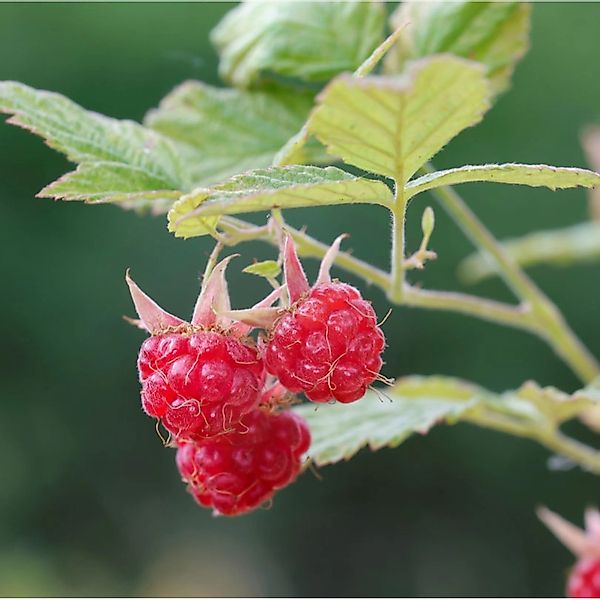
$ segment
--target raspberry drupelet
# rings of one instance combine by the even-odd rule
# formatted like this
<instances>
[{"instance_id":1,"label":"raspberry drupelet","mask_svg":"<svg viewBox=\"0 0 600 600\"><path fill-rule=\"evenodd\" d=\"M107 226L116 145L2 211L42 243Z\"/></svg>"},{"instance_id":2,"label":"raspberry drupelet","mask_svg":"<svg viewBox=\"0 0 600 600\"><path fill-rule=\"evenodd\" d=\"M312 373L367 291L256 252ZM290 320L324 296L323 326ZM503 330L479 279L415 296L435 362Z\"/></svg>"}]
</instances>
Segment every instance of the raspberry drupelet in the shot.
<instances>
[{"instance_id":1,"label":"raspberry drupelet","mask_svg":"<svg viewBox=\"0 0 600 600\"><path fill-rule=\"evenodd\" d=\"M262 310L259 321L253 321L253 311L233 311L237 318L264 328L268 332L262 341L266 367L269 373L277 377L283 386L293 393L303 392L311 401L324 402L335 400L345 403L356 401L364 395L367 388L377 379L384 379L379 374L383 364L381 355L385 346L385 339L371 304L364 300L357 289L347 284L331 280L329 271L344 236L338 237L323 259L317 281L311 289L298 257L291 236L286 236L282 253L286 286L290 305L286 308Z\"/></svg>"},{"instance_id":2,"label":"raspberry drupelet","mask_svg":"<svg viewBox=\"0 0 600 600\"><path fill-rule=\"evenodd\" d=\"M584 558L579 560L575 565L569 574L567 585L567 596L571 598L596 598L600 597L600 557L598 558Z\"/></svg>"},{"instance_id":3,"label":"raspberry drupelet","mask_svg":"<svg viewBox=\"0 0 600 600\"><path fill-rule=\"evenodd\" d=\"M203 286L190 323L185 322L165 311L141 291L128 275L127 280L140 320L139 324L152 334L142 344L138 361L139 376L142 384L142 406L147 414L161 421L164 427L178 440L196 440L222 434L232 429L243 416L258 406L265 376L264 364L253 341L246 337L249 327L220 316L220 312L230 308L224 274L228 258L215 267Z\"/></svg>"},{"instance_id":4,"label":"raspberry drupelet","mask_svg":"<svg viewBox=\"0 0 600 600\"><path fill-rule=\"evenodd\" d=\"M576 527L555 513L545 508L541 508L538 512L539 517L565 546L577 557L577 561L569 573L567 584L567 597L574 598L600 598L600 512L594 508L588 508L585 512L585 530Z\"/></svg>"},{"instance_id":5,"label":"raspberry drupelet","mask_svg":"<svg viewBox=\"0 0 600 600\"><path fill-rule=\"evenodd\" d=\"M273 412L261 408L246 414L233 430L221 436L196 442L184 442L179 445L176 458L177 465L182 478L188 485L188 491L200 505L213 508L215 514L233 516L249 512L272 498L276 491L292 483L300 472L302 464L302 455L309 449L310 435L307 425L301 417L291 411Z\"/></svg>"}]
</instances>

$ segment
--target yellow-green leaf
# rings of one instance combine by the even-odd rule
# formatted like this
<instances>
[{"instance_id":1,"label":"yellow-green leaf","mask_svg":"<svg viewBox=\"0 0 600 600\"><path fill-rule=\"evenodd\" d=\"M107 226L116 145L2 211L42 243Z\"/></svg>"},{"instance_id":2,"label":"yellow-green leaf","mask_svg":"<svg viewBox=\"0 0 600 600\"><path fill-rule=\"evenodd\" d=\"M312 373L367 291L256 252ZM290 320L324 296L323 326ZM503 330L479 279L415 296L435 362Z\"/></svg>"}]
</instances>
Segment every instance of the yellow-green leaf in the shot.
<instances>
[{"instance_id":1,"label":"yellow-green leaf","mask_svg":"<svg viewBox=\"0 0 600 600\"><path fill-rule=\"evenodd\" d=\"M192 214L208 196L210 190L204 189L205 190L198 189L193 192L180 198L172 207L168 213L168 230L173 233L178 237L186 239L192 237L201 236L214 233L218 221L218 217L202 217Z\"/></svg>"},{"instance_id":2,"label":"yellow-green leaf","mask_svg":"<svg viewBox=\"0 0 600 600\"><path fill-rule=\"evenodd\" d=\"M472 182L486 182L546 187L553 190L577 187L584 187L589 188L600 185L600 174L586 169L567 167L557 167L545 165L531 165L515 163L506 164L470 165L447 170L429 173L411 181L406 186L406 195L410 197L427 190L437 187Z\"/></svg>"},{"instance_id":3,"label":"yellow-green leaf","mask_svg":"<svg viewBox=\"0 0 600 600\"><path fill-rule=\"evenodd\" d=\"M276 208L295 208L342 204L365 203L382 205L389 208L393 199L391 191L385 183L355 176L334 167L323 168L310 166L293 165L291 166L256 170L236 177L209 190L203 188L199 190L199 198L196 199L193 192L187 196L185 203L178 203L172 212L178 217L170 216L170 230L180 237L185 230L185 238L194 235L194 223L200 226L200 235L206 234L205 217L217 218L221 215L229 215L270 210ZM184 212L184 207L189 208L188 212Z\"/></svg>"},{"instance_id":4,"label":"yellow-green leaf","mask_svg":"<svg viewBox=\"0 0 600 600\"><path fill-rule=\"evenodd\" d=\"M264 261L254 263L244 268L242 272L261 276L267 278L277 278L281 272L281 267L277 261L273 260L266 260Z\"/></svg>"},{"instance_id":5,"label":"yellow-green leaf","mask_svg":"<svg viewBox=\"0 0 600 600\"><path fill-rule=\"evenodd\" d=\"M393 178L402 185L428 160L462 130L479 122L488 107L489 86L480 65L449 56L440 56L415 62L406 75L399 77L370 76L359 78L343 75L332 81L319 96L317 108L312 112L308 128L327 148L331 154L339 156L346 162L366 170Z\"/></svg>"}]
</instances>

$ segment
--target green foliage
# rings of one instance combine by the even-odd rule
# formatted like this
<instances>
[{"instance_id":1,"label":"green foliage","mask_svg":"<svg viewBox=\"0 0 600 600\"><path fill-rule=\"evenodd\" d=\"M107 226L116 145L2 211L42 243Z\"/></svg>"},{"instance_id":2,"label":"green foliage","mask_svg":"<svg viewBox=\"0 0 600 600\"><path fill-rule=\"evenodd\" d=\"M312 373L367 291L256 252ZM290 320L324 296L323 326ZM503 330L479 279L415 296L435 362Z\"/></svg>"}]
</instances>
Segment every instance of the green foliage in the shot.
<instances>
[{"instance_id":1,"label":"green foliage","mask_svg":"<svg viewBox=\"0 0 600 600\"><path fill-rule=\"evenodd\" d=\"M212 32L212 40L220 55L220 75L226 81L236 86L246 87L257 83L271 74L314 82L322 82L344 71L354 71L384 38L385 12L384 5L379 2L362 2L353 0L341 3L329 2L269 2L259 1L244 3L230 12Z\"/></svg>"},{"instance_id":2,"label":"green foliage","mask_svg":"<svg viewBox=\"0 0 600 600\"><path fill-rule=\"evenodd\" d=\"M145 119L145 125L171 138L180 155L194 187L204 186L220 181L240 172L269 166L275 154L294 132L301 128L313 104L313 93L273 85L257 91L218 88L194 81L189 81L180 85L164 98L159 107L149 112ZM305 146L299 157L299 162L319 162L324 156L315 146Z\"/></svg>"},{"instance_id":3,"label":"green foliage","mask_svg":"<svg viewBox=\"0 0 600 600\"><path fill-rule=\"evenodd\" d=\"M401 4L391 17L393 28L402 27L403 31L399 42L386 58L386 73L402 72L408 60L440 53L449 53L485 64L494 94L508 88L514 67L529 48L530 5L520 2L431 2L409 1Z\"/></svg>"},{"instance_id":4,"label":"green foliage","mask_svg":"<svg viewBox=\"0 0 600 600\"><path fill-rule=\"evenodd\" d=\"M62 95L38 90L16 82L0 82L0 111L13 115L8 121L29 130L43 138L50 147L64 154L71 161L80 164L80 168L45 188L40 194L46 197L63 198L69 200L84 199L96 202L122 202L135 203L172 197L174 191L187 189L189 182L188 177L171 143L163 136L147 129L132 121L112 119L84 109Z\"/></svg>"},{"instance_id":5,"label":"green foliage","mask_svg":"<svg viewBox=\"0 0 600 600\"><path fill-rule=\"evenodd\" d=\"M463 420L485 426L498 428L536 440L546 432L555 430L560 424L586 411L600 407L599 381L572 395L566 394L552 387L542 388L530 381L515 391L496 394L462 380L437 376L429 377L412 376L401 379L390 389L370 391L357 403L316 406L305 405L295 408L310 424L313 441L308 455L318 466L349 459L366 445L372 450L397 446L414 433L426 434L433 425L443 422L454 423Z\"/></svg>"},{"instance_id":6,"label":"green foliage","mask_svg":"<svg viewBox=\"0 0 600 600\"><path fill-rule=\"evenodd\" d=\"M177 201L173 205L168 213L168 230L177 236L186 239L191 237L214 234L220 217L201 217L194 214L194 212L203 201L208 197L210 190L197 188L194 192L183 196Z\"/></svg>"},{"instance_id":7,"label":"green foliage","mask_svg":"<svg viewBox=\"0 0 600 600\"><path fill-rule=\"evenodd\" d=\"M276 260L266 260L265 261L257 262L244 268L243 272L260 276L269 279L278 277L281 272L281 266Z\"/></svg>"},{"instance_id":8,"label":"green foliage","mask_svg":"<svg viewBox=\"0 0 600 600\"><path fill-rule=\"evenodd\" d=\"M296 411L308 421L313 441L309 454L310 459L319 466L349 459L363 447L369 446L371 450L378 450L386 446L395 447L415 432L425 434L432 426L441 421L453 421L474 405L479 389L458 380L439 377L426 378L410 377L401 380L391 388L380 392L370 391L358 402L350 404L313 405L309 404L298 407Z\"/></svg>"},{"instance_id":9,"label":"green foliage","mask_svg":"<svg viewBox=\"0 0 600 600\"><path fill-rule=\"evenodd\" d=\"M358 78L342 75L329 84L318 98L318 105L309 118L309 129L327 148L332 155L341 156L346 163L395 179L401 186L428 160L462 130L480 121L488 106L489 89L480 65L449 56L442 56L422 60L412 65L407 74L400 78L375 76Z\"/></svg>"},{"instance_id":10,"label":"green foliage","mask_svg":"<svg viewBox=\"0 0 600 600\"><path fill-rule=\"evenodd\" d=\"M552 190L579 187L591 188L600 184L600 175L592 171L577 168L555 167L544 165L531 165L510 163L500 165L492 164L488 165L468 166L430 173L409 182L406 187L406 192L409 197L433 188L470 182L486 182L525 185L536 187L546 187Z\"/></svg>"},{"instance_id":11,"label":"green foliage","mask_svg":"<svg viewBox=\"0 0 600 600\"><path fill-rule=\"evenodd\" d=\"M170 230L180 237L188 237L207 233L204 218L267 210L275 208L288 208L313 207L334 204L369 203L390 207L393 198L390 189L382 182L354 176L335 167L297 166L277 167L253 171L236 177L209 190L202 189L196 194L192 193L185 197L185 206L188 212L182 212L183 203L177 203L169 214ZM194 230L192 223L199 223L198 232Z\"/></svg>"},{"instance_id":12,"label":"green foliage","mask_svg":"<svg viewBox=\"0 0 600 600\"><path fill-rule=\"evenodd\" d=\"M259 228L228 216L268 210L362 203L380 205L392 212L391 272L387 273L343 252L336 258L341 266L380 286L394 302L471 314L538 334L588 383L600 372L600 366L567 326L559 311L513 262L508 261L494 238L447 185L478 181L558 188L599 186L600 175L583 169L517 164L465 166L412 178L416 173L432 171L426 163L460 132L482 120L493 96L507 87L515 65L527 49L530 8L522 3L404 3L392 18L393 25L404 27L384 42L385 8L380 2L258 2L247 2L232 10L212 34L219 53L221 76L238 88L223 89L192 81L180 85L146 116L144 125L88 112L63 96L12 82L0 82L0 111L11 114L10 121L35 133L79 167L43 189L40 196L97 203L114 202L125 208L149 208L154 212L168 211L168 229L180 238L210 235L229 245L258 237L274 242L271 228ZM366 444L373 449L398 444L413 432L426 432L435 422L464 420L542 441L600 473L600 456L560 438L557 426L574 416L599 412L596 387L571 395L532 384L504 394L494 394L458 380L435 378L407 378L385 392L372 391L357 404L297 408L309 421L314 434L313 461L323 464L350 457ZM462 270L473 279L487 271L483 256L492 257L522 304L516 306L457 293L424 291L406 282L407 272L436 257L427 247L434 225L434 212L428 208L422 216L423 242L411 258L405 255L405 212L407 199L428 189L438 196L461 227L480 247L481 255L470 259ZM597 253L595 226L565 233L544 235L545 251L539 237L507 245L507 252L519 262L563 259L576 253ZM280 265L274 260L253 264L244 271L271 279L279 275ZM326 247L302 232L293 232L314 257L324 255ZM357 176L344 169L350 164L380 179ZM368 75L387 51L383 75ZM314 166L343 159L343 168ZM319 94L305 89L307 83L315 89L325 83ZM381 177L393 179L392 189Z\"/></svg>"}]
</instances>

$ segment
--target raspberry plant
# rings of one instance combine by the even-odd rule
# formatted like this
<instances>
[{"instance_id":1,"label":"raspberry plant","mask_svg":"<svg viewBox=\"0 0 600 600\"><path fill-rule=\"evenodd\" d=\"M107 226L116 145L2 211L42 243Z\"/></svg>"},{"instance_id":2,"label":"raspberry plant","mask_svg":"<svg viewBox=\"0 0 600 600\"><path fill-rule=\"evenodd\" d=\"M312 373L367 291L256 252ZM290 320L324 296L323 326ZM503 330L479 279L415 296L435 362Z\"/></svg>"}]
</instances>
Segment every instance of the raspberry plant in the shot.
<instances>
[{"instance_id":1,"label":"raspberry plant","mask_svg":"<svg viewBox=\"0 0 600 600\"><path fill-rule=\"evenodd\" d=\"M166 214L169 231L184 239L210 235L217 243L206 267L200 297L190 323L166 313L127 277L141 325L151 336L142 344L139 366L144 411L161 422L178 448L178 468L199 503L213 507L218 514L238 514L252 509L295 478L302 464L323 465L350 458L362 447L396 446L414 432L425 432L436 423L461 420L533 440L591 472L600 474L600 452L562 434L560 425L576 417L597 428L600 396L600 367L557 308L521 267L546 257L590 258L597 255L597 223L587 223L567 232L537 233L530 239L502 245L466 204L453 186L475 182L543 187L550 189L599 186L600 174L588 169L512 163L469 165L438 172L430 161L450 140L482 119L500 93L509 89L512 72L528 47L530 6L523 3L424 3L408 1L388 15L387 7L377 2L316 3L253 2L234 7L212 33L225 89L190 80L175 88L140 124L87 111L63 96L14 82L0 82L0 110L11 115L8 121L36 133L78 167L38 192L40 197L112 204L142 213ZM566 392L527 381L520 389L498 394L461 380L441 376L401 378L391 385L382 363L384 337L371 305L359 290L329 277L332 264L385 292L390 304L461 313L533 334L545 341L582 381L581 390ZM493 273L501 277L518 300L514 305L464 293L425 289L411 283L411 270L424 268L437 256L429 247L436 223L433 208L423 207L421 245L411 254L405 244L406 209L428 191L474 244L478 253L463 263L460 273L472 279ZM368 204L391 215L389 271L385 271L341 250L339 238L330 246L285 223L285 211L301 207L319 209L356 203ZM264 301L249 309L231 310L220 253L258 239L279 248L272 259L246 267L273 288ZM297 256L323 259L318 281L310 288ZM597 134L588 134L585 143L593 168L598 168ZM260 226L239 217L247 213L268 213ZM300 404L301 395L323 405Z\"/></svg>"}]
</instances>

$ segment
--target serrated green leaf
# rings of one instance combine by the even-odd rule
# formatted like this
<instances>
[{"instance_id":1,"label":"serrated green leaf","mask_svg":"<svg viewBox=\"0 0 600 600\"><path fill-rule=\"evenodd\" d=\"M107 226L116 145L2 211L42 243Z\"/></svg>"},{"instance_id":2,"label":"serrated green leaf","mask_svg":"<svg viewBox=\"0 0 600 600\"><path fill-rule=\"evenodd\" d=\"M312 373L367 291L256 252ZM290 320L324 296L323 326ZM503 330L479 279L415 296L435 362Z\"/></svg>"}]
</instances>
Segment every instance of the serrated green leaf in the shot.
<instances>
[{"instance_id":1,"label":"serrated green leaf","mask_svg":"<svg viewBox=\"0 0 600 600\"><path fill-rule=\"evenodd\" d=\"M168 230L173 233L178 237L185 239L200 236L213 234L218 223L219 217L203 217L192 214L202 203L208 196L211 190L205 189L203 190L199 189L191 193L181 197L178 201L174 203L168 213Z\"/></svg>"},{"instance_id":2,"label":"serrated green leaf","mask_svg":"<svg viewBox=\"0 0 600 600\"><path fill-rule=\"evenodd\" d=\"M147 114L144 124L172 139L184 162L194 187L202 187L225 179L237 173L269 166L275 154L303 124L313 104L314 96L309 92L273 86L257 91L216 88L200 82L188 81L177 87L161 101L160 106ZM322 162L325 153L315 143L304 147L296 158L298 162Z\"/></svg>"},{"instance_id":3,"label":"serrated green leaf","mask_svg":"<svg viewBox=\"0 0 600 600\"><path fill-rule=\"evenodd\" d=\"M370 391L360 401L350 404L319 405L307 404L293 409L307 420L311 431L312 442L308 457L319 466L349 459L366 445L375 451L386 446L396 447L413 433L425 433L436 423L456 419L478 403L479 388L455 379L439 377L409 377L399 381L395 386L380 393Z\"/></svg>"},{"instance_id":4,"label":"serrated green leaf","mask_svg":"<svg viewBox=\"0 0 600 600\"><path fill-rule=\"evenodd\" d=\"M584 187L589 188L600 185L600 174L585 169L566 167L557 167L545 165L532 165L513 163L508 164L470 165L452 169L430 173L409 182L406 186L406 195L410 197L427 190L438 187L471 182L486 182L546 187L553 190L577 187Z\"/></svg>"},{"instance_id":5,"label":"serrated green leaf","mask_svg":"<svg viewBox=\"0 0 600 600\"><path fill-rule=\"evenodd\" d=\"M170 203L181 195L179 191L159 189L165 183L150 175L142 169L120 163L99 161L83 163L74 171L66 174L40 191L36 196L67 200L82 200L93 203L136 202L149 201L147 202Z\"/></svg>"},{"instance_id":6,"label":"serrated green leaf","mask_svg":"<svg viewBox=\"0 0 600 600\"><path fill-rule=\"evenodd\" d=\"M452 424L460 420L505 431L514 431L506 425L513 423L520 435L538 440L541 434L554 430L562 423L576 416L587 416L592 411L600 411L600 380L571 395L550 387L543 388L532 382L528 382L517 390L496 394L462 380L437 376L425 377L414 376L401 379L390 389L370 391L356 403L325 405L305 404L293 409L306 419L311 430L312 442L308 455L318 466L349 459L366 445L372 450L397 446L414 433L427 433L434 424L445 422Z\"/></svg>"},{"instance_id":7,"label":"serrated green leaf","mask_svg":"<svg viewBox=\"0 0 600 600\"><path fill-rule=\"evenodd\" d=\"M29 130L43 138L50 147L64 154L71 162L80 163L80 167L44 189L39 195L49 197L106 202L122 202L128 205L145 204L153 199L164 200L177 195L177 191L186 189L188 182L176 153L170 142L161 135L132 121L112 119L84 109L60 94L37 90L20 83L6 81L0 83L0 112L11 114L9 122Z\"/></svg>"},{"instance_id":8,"label":"serrated green leaf","mask_svg":"<svg viewBox=\"0 0 600 600\"><path fill-rule=\"evenodd\" d=\"M566 266L574 264L600 261L600 222L589 222L554 230L535 232L522 237L503 241L502 246L504 250L515 262L524 267L528 267L539 264L544 264L554 266ZM475 283L498 274L496 263L484 254L477 252L468 256L460 263L458 271L462 280L468 283Z\"/></svg>"},{"instance_id":9,"label":"serrated green leaf","mask_svg":"<svg viewBox=\"0 0 600 600\"><path fill-rule=\"evenodd\" d=\"M400 73L408 60L443 53L448 53L480 62L485 65L495 94L507 89L516 64L527 51L529 44L530 16L531 10L527 3L517 2L427 2L414 1L402 3L391 17L392 28L404 26L400 40L386 58L385 69L388 73Z\"/></svg>"},{"instance_id":10,"label":"serrated green leaf","mask_svg":"<svg viewBox=\"0 0 600 600\"><path fill-rule=\"evenodd\" d=\"M219 72L222 78L236 86L245 87L255 84L262 78L271 74L310 81L325 81L343 71L353 71L365 60L384 37L385 9L381 2L313 2L255 1L243 3L228 13L211 34L211 39L220 56Z\"/></svg>"},{"instance_id":11,"label":"serrated green leaf","mask_svg":"<svg viewBox=\"0 0 600 600\"><path fill-rule=\"evenodd\" d=\"M399 77L373 77L355 78L343 75L331 82L319 96L317 106L311 115L308 126L310 131L325 145L331 154L340 156L347 162L368 171L395 178L401 186L428 160L462 130L479 122L489 106L488 101L489 89L480 65L449 56L439 56L414 63L406 75Z\"/></svg>"},{"instance_id":12,"label":"serrated green leaf","mask_svg":"<svg viewBox=\"0 0 600 600\"><path fill-rule=\"evenodd\" d=\"M170 229L179 237L183 227L188 238L194 230L192 223L201 218L269 210L276 208L297 208L341 204L364 203L377 204L390 208L393 197L387 185L382 182L354 176L340 169L332 167L323 168L310 166L294 165L285 167L275 167L253 171L237 176L226 182L210 189L207 196L205 188L200 190L200 201L196 202L193 192L187 196L188 206L192 209L187 213L182 211L183 204L177 205L177 217L170 215Z\"/></svg>"},{"instance_id":13,"label":"serrated green leaf","mask_svg":"<svg viewBox=\"0 0 600 600\"><path fill-rule=\"evenodd\" d=\"M267 261L257 262L244 268L242 272L261 276L267 278L275 278L279 276L281 272L281 267L277 261L273 260L265 260Z\"/></svg>"}]
</instances>

